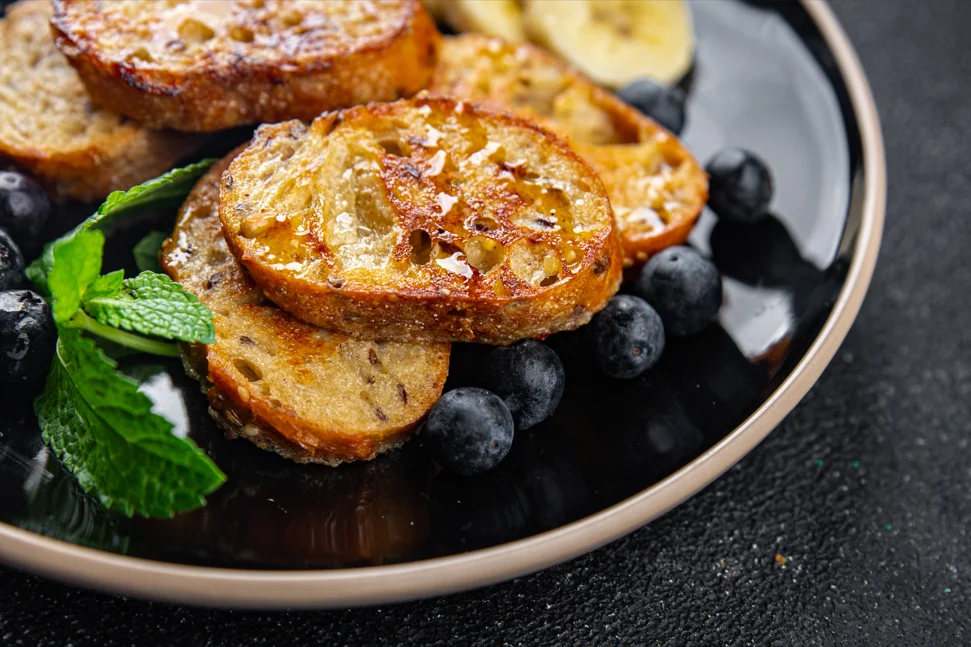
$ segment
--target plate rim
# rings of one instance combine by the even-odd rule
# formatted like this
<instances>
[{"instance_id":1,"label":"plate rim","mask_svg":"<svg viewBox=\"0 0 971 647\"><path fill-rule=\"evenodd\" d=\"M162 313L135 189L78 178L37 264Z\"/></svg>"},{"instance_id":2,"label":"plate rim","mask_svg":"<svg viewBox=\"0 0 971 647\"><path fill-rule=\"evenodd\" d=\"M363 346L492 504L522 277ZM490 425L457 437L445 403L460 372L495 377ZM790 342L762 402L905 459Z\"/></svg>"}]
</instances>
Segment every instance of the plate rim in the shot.
<instances>
[{"instance_id":1,"label":"plate rim","mask_svg":"<svg viewBox=\"0 0 971 647\"><path fill-rule=\"evenodd\" d=\"M509 543L450 556L402 564L326 570L268 571L181 565L104 552L46 537L0 522L0 563L57 580L113 593L182 604L257 609L311 609L338 608L408 601L478 588L530 574L588 553L647 524L701 491L761 442L803 398L835 355L857 315L872 277L882 234L886 200L886 163L878 113L858 56L825 0L800 0L832 52L850 98L861 136L864 185L860 224L846 280L826 322L803 357L773 394L738 427L693 461L656 484L604 510L561 527Z\"/></svg>"}]
</instances>

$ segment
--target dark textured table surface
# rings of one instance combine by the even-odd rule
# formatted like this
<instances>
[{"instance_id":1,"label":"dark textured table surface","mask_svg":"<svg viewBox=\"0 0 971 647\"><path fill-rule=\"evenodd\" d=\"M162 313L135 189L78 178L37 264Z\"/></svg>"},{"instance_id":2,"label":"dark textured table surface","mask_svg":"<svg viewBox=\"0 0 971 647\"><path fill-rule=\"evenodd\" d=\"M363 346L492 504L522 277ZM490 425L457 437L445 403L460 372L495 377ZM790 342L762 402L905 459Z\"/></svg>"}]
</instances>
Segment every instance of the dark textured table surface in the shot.
<instances>
[{"instance_id":1,"label":"dark textured table surface","mask_svg":"<svg viewBox=\"0 0 971 647\"><path fill-rule=\"evenodd\" d=\"M9 570L0 570L0 645L374 645L519 644L804 645L971 645L971 331L971 266L967 253L971 232L971 12L968 0L838 0L835 7L869 74L883 122L889 168L888 214L880 261L867 300L841 351L807 398L761 446L708 489L657 522L587 556L539 574L476 592L399 606L338 612L262 614L178 608L81 591Z\"/></svg>"}]
</instances>

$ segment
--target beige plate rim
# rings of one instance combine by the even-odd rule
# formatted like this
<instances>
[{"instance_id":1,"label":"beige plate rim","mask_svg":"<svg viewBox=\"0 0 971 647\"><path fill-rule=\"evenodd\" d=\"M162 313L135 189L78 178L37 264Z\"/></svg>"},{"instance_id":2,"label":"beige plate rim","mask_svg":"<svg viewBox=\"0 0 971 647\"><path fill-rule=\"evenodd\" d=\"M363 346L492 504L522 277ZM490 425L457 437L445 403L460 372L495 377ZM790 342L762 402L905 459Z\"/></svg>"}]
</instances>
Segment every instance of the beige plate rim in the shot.
<instances>
[{"instance_id":1,"label":"beige plate rim","mask_svg":"<svg viewBox=\"0 0 971 647\"><path fill-rule=\"evenodd\" d=\"M830 8L821 0L804 0L804 5L830 45L847 85L862 137L865 181L860 227L847 279L828 320L806 355L772 396L739 427L690 464L639 494L591 516L558 529L496 547L447 557L399 565L316 571L255 571L179 565L123 556L72 545L0 523L0 559L7 564L60 580L125 595L199 605L265 609L346 607L394 602L434 596L480 587L528 574L586 553L620 537L657 518L702 489L748 453L790 412L816 381L843 340L862 303L876 261L883 224L886 194L884 149L875 105L860 63Z\"/></svg>"}]
</instances>

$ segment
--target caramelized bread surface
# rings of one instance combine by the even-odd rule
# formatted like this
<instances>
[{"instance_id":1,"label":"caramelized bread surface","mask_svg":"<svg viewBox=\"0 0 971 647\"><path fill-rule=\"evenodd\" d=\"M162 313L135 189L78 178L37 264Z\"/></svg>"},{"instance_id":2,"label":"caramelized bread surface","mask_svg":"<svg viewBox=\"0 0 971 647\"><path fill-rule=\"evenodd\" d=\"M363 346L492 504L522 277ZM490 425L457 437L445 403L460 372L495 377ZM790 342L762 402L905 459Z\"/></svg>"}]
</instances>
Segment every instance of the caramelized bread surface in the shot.
<instances>
[{"instance_id":1,"label":"caramelized bread surface","mask_svg":"<svg viewBox=\"0 0 971 647\"><path fill-rule=\"evenodd\" d=\"M323 111L374 101L388 101L413 94L426 85L434 68L440 36L420 0L119 0L93 2L88 0L55 0L54 26L58 45L77 69L90 93L105 105L150 125L189 131L212 131L239 125L293 119L311 120Z\"/></svg>"},{"instance_id":2,"label":"caramelized bread surface","mask_svg":"<svg viewBox=\"0 0 971 647\"><path fill-rule=\"evenodd\" d=\"M201 178L180 211L174 232L163 248L162 261L166 271L213 311L217 343L191 349L187 361L208 390L212 414L229 435L244 437L262 447L299 462L338 463L372 458L377 454L400 444L440 395L447 374L450 348L446 343L361 342L299 322L270 303L227 249L217 211L220 176L230 162L229 156Z\"/></svg>"},{"instance_id":3,"label":"caramelized bread surface","mask_svg":"<svg viewBox=\"0 0 971 647\"><path fill-rule=\"evenodd\" d=\"M546 51L528 44L512 44L473 33L444 39L439 64L429 92L448 95L520 114L568 138L572 145L598 172L609 194L622 240L626 266L645 261L648 256L666 247L685 242L707 199L707 175L675 136Z\"/></svg>"},{"instance_id":4,"label":"caramelized bread surface","mask_svg":"<svg viewBox=\"0 0 971 647\"><path fill-rule=\"evenodd\" d=\"M125 189L163 173L198 146L199 139L187 135L151 131L114 112L99 108L90 100L78 75L55 46L48 22L53 12L49 0L22 0L8 7L6 16L0 23L0 154L36 176L56 199L100 200L112 191Z\"/></svg>"},{"instance_id":5,"label":"caramelized bread surface","mask_svg":"<svg viewBox=\"0 0 971 647\"><path fill-rule=\"evenodd\" d=\"M622 270L620 249L607 196L597 175L565 142L526 120L447 99L418 99L366 106L320 116L309 127L299 121L263 126L223 175L218 207L229 246L272 300L304 321L359 337L407 340L448 340L503 344L581 326L617 291Z\"/></svg>"}]
</instances>

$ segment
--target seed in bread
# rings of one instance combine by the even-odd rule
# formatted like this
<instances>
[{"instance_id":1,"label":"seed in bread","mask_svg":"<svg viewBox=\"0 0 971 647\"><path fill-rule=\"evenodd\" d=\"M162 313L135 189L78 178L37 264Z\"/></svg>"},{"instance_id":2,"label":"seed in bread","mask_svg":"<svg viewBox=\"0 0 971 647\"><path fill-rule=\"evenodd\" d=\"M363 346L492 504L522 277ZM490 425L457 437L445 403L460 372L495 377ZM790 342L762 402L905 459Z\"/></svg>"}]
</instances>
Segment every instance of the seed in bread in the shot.
<instances>
[{"instance_id":1,"label":"seed in bread","mask_svg":"<svg viewBox=\"0 0 971 647\"><path fill-rule=\"evenodd\" d=\"M116 113L96 107L87 95L79 77L55 46L48 23L53 12L48 0L22 0L8 7L6 16L0 23L0 154L36 176L55 199L100 200L112 191L125 189L161 174L197 147L200 139L186 135L151 131Z\"/></svg>"},{"instance_id":2,"label":"seed in bread","mask_svg":"<svg viewBox=\"0 0 971 647\"><path fill-rule=\"evenodd\" d=\"M564 136L599 174L609 194L623 243L626 266L641 263L656 251L685 242L707 199L707 176L687 149L672 134L544 50L528 44L510 44L474 33L444 39L438 68L428 92L457 97L512 112L532 120Z\"/></svg>"},{"instance_id":3,"label":"seed in bread","mask_svg":"<svg viewBox=\"0 0 971 647\"><path fill-rule=\"evenodd\" d=\"M173 0L90 2L86 0L55 0L54 25L58 46L74 64L91 95L109 107L149 125L188 131L212 131L240 125L295 119L311 120L323 111L374 101L388 101L413 94L426 85L435 66L439 36L432 19L418 0Z\"/></svg>"},{"instance_id":4,"label":"seed in bread","mask_svg":"<svg viewBox=\"0 0 971 647\"><path fill-rule=\"evenodd\" d=\"M456 341L503 344L579 327L602 307L619 286L622 268L620 249L606 192L591 168L560 139L532 123L508 114L489 112L452 99L418 99L366 106L320 116L311 126L295 121L263 126L224 174L218 209L230 248L273 301L299 318L322 327L365 338Z\"/></svg>"},{"instance_id":5,"label":"seed in bread","mask_svg":"<svg viewBox=\"0 0 971 647\"><path fill-rule=\"evenodd\" d=\"M229 164L229 156L201 178L181 209L174 232L163 248L162 264L169 275L198 297L214 314L216 343L190 349L188 364L207 387L212 414L229 435L243 437L295 461L330 464L367 459L400 444L439 397L448 371L449 344L357 341L301 323L268 302L227 248L216 209L220 175Z\"/></svg>"}]
</instances>

